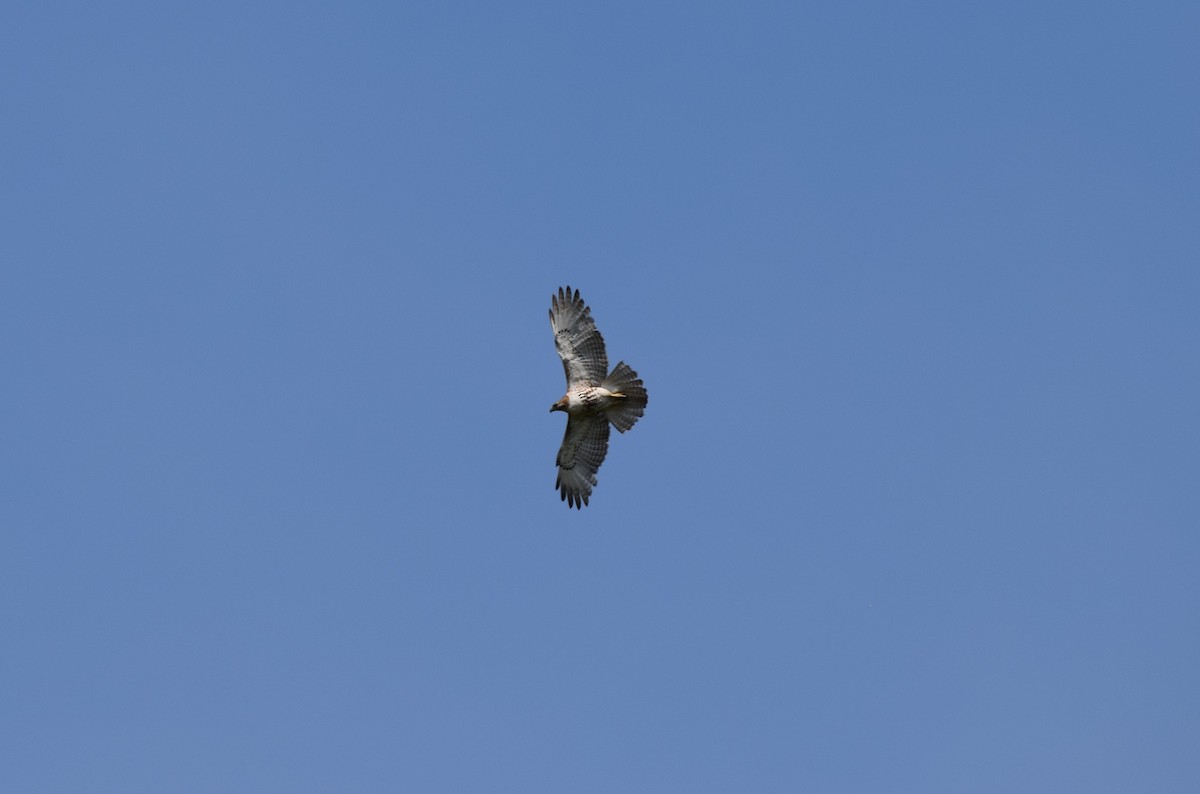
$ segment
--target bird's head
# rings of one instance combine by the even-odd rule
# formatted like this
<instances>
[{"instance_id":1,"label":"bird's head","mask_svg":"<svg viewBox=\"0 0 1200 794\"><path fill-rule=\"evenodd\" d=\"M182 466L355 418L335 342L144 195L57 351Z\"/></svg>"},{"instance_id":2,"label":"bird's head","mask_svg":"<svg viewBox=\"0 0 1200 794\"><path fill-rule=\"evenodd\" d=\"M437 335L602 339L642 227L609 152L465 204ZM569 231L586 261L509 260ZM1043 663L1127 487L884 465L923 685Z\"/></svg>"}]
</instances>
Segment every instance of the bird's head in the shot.
<instances>
[{"instance_id":1,"label":"bird's head","mask_svg":"<svg viewBox=\"0 0 1200 794\"><path fill-rule=\"evenodd\" d=\"M550 407L550 412L559 411L567 412L568 397L564 395L564 396Z\"/></svg>"}]
</instances>

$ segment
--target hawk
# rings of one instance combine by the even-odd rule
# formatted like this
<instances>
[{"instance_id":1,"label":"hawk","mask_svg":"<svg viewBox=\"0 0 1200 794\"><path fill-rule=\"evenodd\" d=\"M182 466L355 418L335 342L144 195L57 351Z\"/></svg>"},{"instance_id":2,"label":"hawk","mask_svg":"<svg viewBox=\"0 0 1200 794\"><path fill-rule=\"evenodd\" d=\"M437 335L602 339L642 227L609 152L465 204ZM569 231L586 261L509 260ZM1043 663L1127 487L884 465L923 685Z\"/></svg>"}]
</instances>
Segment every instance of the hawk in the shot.
<instances>
[{"instance_id":1,"label":"hawk","mask_svg":"<svg viewBox=\"0 0 1200 794\"><path fill-rule=\"evenodd\" d=\"M550 407L550 411L565 411L568 416L565 434L556 459L558 470L556 486L569 506L580 509L587 504L593 488L597 483L596 473L604 460L608 449L609 423L622 433L630 429L643 414L648 401L646 389L635 371L622 361L609 372L604 341L578 291L567 286L552 296L552 306L549 313L558 353L562 360L567 382L567 393Z\"/></svg>"}]
</instances>

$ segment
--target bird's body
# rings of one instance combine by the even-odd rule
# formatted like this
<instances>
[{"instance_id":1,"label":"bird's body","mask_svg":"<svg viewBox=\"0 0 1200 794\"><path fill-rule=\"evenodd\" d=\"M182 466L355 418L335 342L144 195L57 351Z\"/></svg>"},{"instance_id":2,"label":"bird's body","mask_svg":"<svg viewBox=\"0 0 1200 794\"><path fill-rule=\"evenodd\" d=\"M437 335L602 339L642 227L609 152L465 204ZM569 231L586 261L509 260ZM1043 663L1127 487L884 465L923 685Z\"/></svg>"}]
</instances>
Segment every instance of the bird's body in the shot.
<instances>
[{"instance_id":1,"label":"bird's body","mask_svg":"<svg viewBox=\"0 0 1200 794\"><path fill-rule=\"evenodd\" d=\"M621 432L629 431L643 414L648 401L644 384L633 369L621 361L609 374L604 341L579 293L566 287L553 296L550 317L555 334L556 347L562 360L567 380L567 393L551 406L551 411L563 411L568 414L567 429L557 457L558 475L556 486L570 506L580 508L588 503L593 488L597 483L596 472L606 456L610 423Z\"/></svg>"},{"instance_id":2,"label":"bird's body","mask_svg":"<svg viewBox=\"0 0 1200 794\"><path fill-rule=\"evenodd\" d=\"M562 410L571 415L577 416L586 414L590 412L604 412L626 397L622 393L610 391L604 387L582 386L571 390L554 406L555 410Z\"/></svg>"}]
</instances>

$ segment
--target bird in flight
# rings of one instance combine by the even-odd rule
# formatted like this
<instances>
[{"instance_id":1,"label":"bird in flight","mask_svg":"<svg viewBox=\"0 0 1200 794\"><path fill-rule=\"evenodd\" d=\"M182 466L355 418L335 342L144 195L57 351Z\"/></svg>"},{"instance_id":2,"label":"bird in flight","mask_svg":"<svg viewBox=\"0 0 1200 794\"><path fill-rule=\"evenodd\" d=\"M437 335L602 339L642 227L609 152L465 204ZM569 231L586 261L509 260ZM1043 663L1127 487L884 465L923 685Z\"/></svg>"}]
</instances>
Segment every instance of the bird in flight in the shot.
<instances>
[{"instance_id":1,"label":"bird in flight","mask_svg":"<svg viewBox=\"0 0 1200 794\"><path fill-rule=\"evenodd\" d=\"M562 360L567 382L567 393L550 407L550 411L564 411L568 416L566 431L556 460L558 471L556 486L568 505L579 509L588 504L593 487L597 484L596 473L604 460L608 449L609 423L622 433L630 429L643 414L648 401L646 389L635 371L622 361L609 372L604 341L579 293L567 286L552 296L552 306L549 313L558 353Z\"/></svg>"}]
</instances>

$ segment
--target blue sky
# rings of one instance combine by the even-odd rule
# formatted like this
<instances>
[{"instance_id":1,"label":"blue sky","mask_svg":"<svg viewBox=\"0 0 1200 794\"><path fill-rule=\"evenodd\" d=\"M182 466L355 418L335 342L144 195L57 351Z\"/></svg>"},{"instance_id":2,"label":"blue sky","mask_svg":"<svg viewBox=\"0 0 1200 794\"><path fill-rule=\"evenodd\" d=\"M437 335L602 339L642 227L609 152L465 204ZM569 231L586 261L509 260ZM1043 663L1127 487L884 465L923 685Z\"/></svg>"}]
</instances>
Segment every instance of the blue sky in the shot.
<instances>
[{"instance_id":1,"label":"blue sky","mask_svg":"<svg viewBox=\"0 0 1200 794\"><path fill-rule=\"evenodd\" d=\"M43 4L8 4L0 14L0 212L0 341L4 366L0 556L0 787L9 791L1192 792L1200 781L1200 488L1200 55L1196 6L1182 3L589 3ZM564 388L546 314L553 289L579 286L610 347L645 377L651 405L634 431L615 438L589 508L569 511L552 488L563 417L547 410Z\"/></svg>"}]
</instances>

